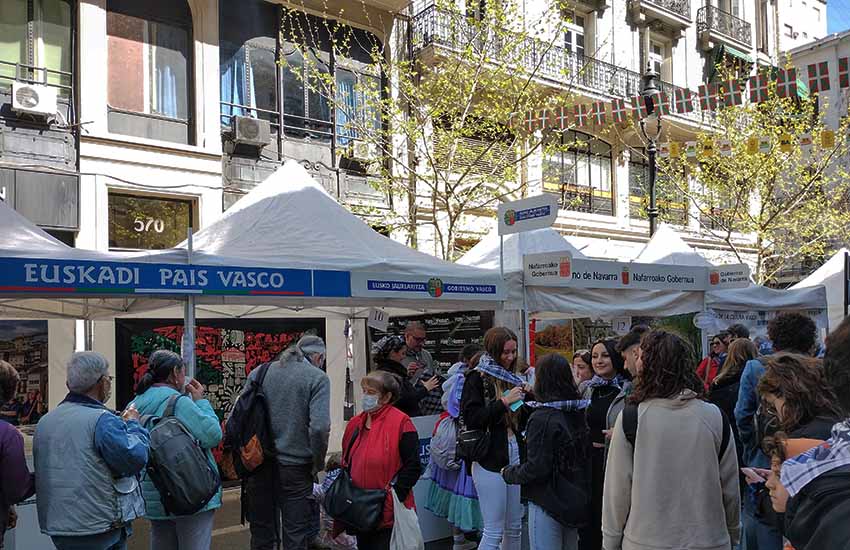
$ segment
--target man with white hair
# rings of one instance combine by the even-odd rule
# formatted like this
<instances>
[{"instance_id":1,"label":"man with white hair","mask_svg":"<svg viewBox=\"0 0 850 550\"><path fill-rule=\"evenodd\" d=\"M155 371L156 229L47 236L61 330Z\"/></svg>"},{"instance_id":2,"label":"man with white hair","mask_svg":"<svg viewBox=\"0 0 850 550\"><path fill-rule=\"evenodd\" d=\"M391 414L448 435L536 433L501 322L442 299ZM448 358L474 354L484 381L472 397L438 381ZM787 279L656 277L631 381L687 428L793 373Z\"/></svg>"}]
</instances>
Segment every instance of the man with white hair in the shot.
<instances>
[{"instance_id":1,"label":"man with white hair","mask_svg":"<svg viewBox=\"0 0 850 550\"><path fill-rule=\"evenodd\" d=\"M36 501L41 531L50 537L58 550L124 550L131 532L130 522L145 513L137 477L147 464L149 448L149 434L139 423L139 414L132 405L120 417L104 406L111 393L112 385L108 362L103 355L93 352L79 352L72 355L67 365L67 386L70 392L59 405L42 418L37 426L33 443L34 462L36 474Z\"/></svg>"},{"instance_id":2,"label":"man with white hair","mask_svg":"<svg viewBox=\"0 0 850 550\"><path fill-rule=\"evenodd\" d=\"M259 367L250 373L249 380L256 380L263 374L262 385L269 410L271 434L275 441L276 463L263 465L260 472L250 478L248 485L248 518L250 522L252 550L276 549L278 512L282 520L282 548L289 550L307 550L310 539L316 535L316 514L311 501L314 475L323 469L331 426L330 415L330 381L323 369L326 357L326 345L320 337L306 334L293 346L284 351L277 361Z\"/></svg>"}]
</instances>

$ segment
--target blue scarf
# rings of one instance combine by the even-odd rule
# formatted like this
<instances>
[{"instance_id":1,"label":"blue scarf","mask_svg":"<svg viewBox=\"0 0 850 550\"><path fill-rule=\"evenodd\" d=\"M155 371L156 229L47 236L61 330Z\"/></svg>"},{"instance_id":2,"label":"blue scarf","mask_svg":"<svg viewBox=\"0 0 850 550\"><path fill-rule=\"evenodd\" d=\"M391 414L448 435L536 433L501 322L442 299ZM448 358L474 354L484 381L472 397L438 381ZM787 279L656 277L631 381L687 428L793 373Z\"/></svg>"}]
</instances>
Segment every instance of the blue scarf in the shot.
<instances>
[{"instance_id":1,"label":"blue scarf","mask_svg":"<svg viewBox=\"0 0 850 550\"><path fill-rule=\"evenodd\" d=\"M494 361L492 357L485 353L481 357L477 366L476 369L482 373L503 381L514 386L522 386L525 382L515 374L508 371Z\"/></svg>"},{"instance_id":2,"label":"blue scarf","mask_svg":"<svg viewBox=\"0 0 850 550\"><path fill-rule=\"evenodd\" d=\"M576 400L568 400L562 401L542 402L532 401L524 403L531 408L549 408L558 409L567 412L582 410L587 408L591 404L591 400L587 399L580 399Z\"/></svg>"},{"instance_id":3,"label":"blue scarf","mask_svg":"<svg viewBox=\"0 0 850 550\"><path fill-rule=\"evenodd\" d=\"M614 386L622 391L624 385L627 381L622 375L618 374L615 377L609 380L596 375L587 383L586 388L591 388L603 386Z\"/></svg>"},{"instance_id":4,"label":"blue scarf","mask_svg":"<svg viewBox=\"0 0 850 550\"><path fill-rule=\"evenodd\" d=\"M791 497L795 496L809 483L819 476L834 469L850 464L850 419L834 425L832 431L832 437L826 442L802 454L787 460L783 463L781 470L781 481Z\"/></svg>"}]
</instances>

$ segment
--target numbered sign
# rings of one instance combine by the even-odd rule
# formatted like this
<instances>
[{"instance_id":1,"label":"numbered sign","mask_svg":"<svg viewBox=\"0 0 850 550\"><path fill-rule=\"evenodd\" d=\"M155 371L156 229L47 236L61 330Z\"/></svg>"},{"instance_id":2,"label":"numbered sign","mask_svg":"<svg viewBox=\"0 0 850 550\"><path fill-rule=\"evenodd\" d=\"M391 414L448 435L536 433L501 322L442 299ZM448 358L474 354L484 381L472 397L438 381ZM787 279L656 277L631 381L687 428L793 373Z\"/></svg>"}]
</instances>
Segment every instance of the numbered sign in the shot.
<instances>
[{"instance_id":1,"label":"numbered sign","mask_svg":"<svg viewBox=\"0 0 850 550\"><path fill-rule=\"evenodd\" d=\"M382 332L386 332L389 324L389 316L384 310L372 309L369 313L367 324L370 327Z\"/></svg>"}]
</instances>

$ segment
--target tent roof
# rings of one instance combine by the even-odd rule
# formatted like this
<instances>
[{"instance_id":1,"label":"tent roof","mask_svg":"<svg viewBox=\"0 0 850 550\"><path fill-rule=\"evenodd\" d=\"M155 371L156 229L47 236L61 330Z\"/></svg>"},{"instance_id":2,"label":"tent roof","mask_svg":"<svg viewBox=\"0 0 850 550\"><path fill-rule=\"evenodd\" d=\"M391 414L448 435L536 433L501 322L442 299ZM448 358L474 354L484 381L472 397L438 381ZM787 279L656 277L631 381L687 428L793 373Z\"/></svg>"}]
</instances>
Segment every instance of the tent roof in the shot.
<instances>
[{"instance_id":1,"label":"tent roof","mask_svg":"<svg viewBox=\"0 0 850 550\"><path fill-rule=\"evenodd\" d=\"M642 263L664 264L682 266L690 266L705 267L713 265L687 244L670 224L662 224L634 261Z\"/></svg>"},{"instance_id":2,"label":"tent roof","mask_svg":"<svg viewBox=\"0 0 850 550\"><path fill-rule=\"evenodd\" d=\"M73 248L66 245L45 232L4 202L0 200L0 231L5 236L0 245L0 258L26 258L77 261L95 261L163 263L186 263L185 252L172 250L164 251L110 252ZM43 297L12 294L0 298L0 316L8 318L57 318L80 319L110 318L118 314L143 311L168 305L175 301L143 296L90 297L82 298L59 298L54 292Z\"/></svg>"},{"instance_id":3,"label":"tent roof","mask_svg":"<svg viewBox=\"0 0 850 550\"><path fill-rule=\"evenodd\" d=\"M842 248L814 272L791 288L796 289L803 289L822 285L826 288L829 313L830 330L834 330L844 317L845 283L845 259L848 249Z\"/></svg>"},{"instance_id":4,"label":"tent roof","mask_svg":"<svg viewBox=\"0 0 850 550\"><path fill-rule=\"evenodd\" d=\"M574 258L586 258L583 254L565 239L562 235L552 228L546 228L504 236L504 269L506 273L523 271L524 267L523 260L523 255L551 252L567 252ZM489 269L500 269L500 239L498 234L491 233L459 259L457 263Z\"/></svg>"},{"instance_id":5,"label":"tent roof","mask_svg":"<svg viewBox=\"0 0 850 550\"><path fill-rule=\"evenodd\" d=\"M499 284L498 272L448 262L414 249L381 235L329 195L299 163L290 161L241 199L218 219L193 236L192 264L200 265L284 268L373 273L402 277L487 280ZM463 306L481 309L482 301L452 300L447 294L431 304L417 299L394 298L320 298L270 297L251 299L252 304L284 305L293 307L391 305L408 309L456 309ZM218 304L237 303L238 298L204 297L199 298L200 302ZM184 250L188 244L184 242L177 246Z\"/></svg>"},{"instance_id":6,"label":"tent roof","mask_svg":"<svg viewBox=\"0 0 850 550\"><path fill-rule=\"evenodd\" d=\"M707 308L722 310L743 311L753 311L820 308L826 306L826 293L823 286L817 286L809 288L780 290L754 285L745 288L720 290L706 292L705 304Z\"/></svg>"}]
</instances>

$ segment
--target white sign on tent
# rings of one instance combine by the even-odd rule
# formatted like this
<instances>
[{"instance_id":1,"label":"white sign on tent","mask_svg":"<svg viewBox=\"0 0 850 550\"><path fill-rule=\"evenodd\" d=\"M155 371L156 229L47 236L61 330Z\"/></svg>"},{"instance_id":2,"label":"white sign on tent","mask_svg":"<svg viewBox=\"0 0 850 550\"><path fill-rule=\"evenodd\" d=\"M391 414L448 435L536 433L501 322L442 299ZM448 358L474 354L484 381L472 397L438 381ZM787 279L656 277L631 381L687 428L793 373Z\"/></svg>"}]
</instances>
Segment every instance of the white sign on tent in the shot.
<instances>
[{"instance_id":1,"label":"white sign on tent","mask_svg":"<svg viewBox=\"0 0 850 550\"><path fill-rule=\"evenodd\" d=\"M498 209L498 235L505 235L549 227L553 224L557 217L559 208L556 197L549 193L501 204Z\"/></svg>"}]
</instances>

